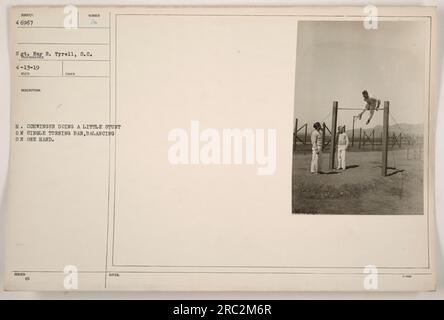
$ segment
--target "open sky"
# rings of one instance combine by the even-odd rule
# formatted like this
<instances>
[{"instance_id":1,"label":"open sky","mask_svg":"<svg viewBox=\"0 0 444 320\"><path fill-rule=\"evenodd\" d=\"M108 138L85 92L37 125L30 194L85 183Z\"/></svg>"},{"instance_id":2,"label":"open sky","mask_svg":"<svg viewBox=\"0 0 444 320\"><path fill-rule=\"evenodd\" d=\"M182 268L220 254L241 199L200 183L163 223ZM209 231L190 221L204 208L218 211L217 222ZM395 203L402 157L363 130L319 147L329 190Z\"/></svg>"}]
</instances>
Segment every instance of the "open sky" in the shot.
<instances>
[{"instance_id":1,"label":"open sky","mask_svg":"<svg viewBox=\"0 0 444 320\"><path fill-rule=\"evenodd\" d=\"M426 19L416 21L380 21L376 30L366 30L361 21L340 22L336 21L315 21L299 22L298 27L296 74L295 87L295 112L294 117L299 119L300 124L308 122L310 127L314 121L325 121L330 127L331 119L328 115L331 111L333 100L339 101L339 107L361 108L365 106L361 93L365 88L373 96L382 100L389 100L391 113L398 123L407 123L412 124L423 123L423 111L427 103L428 59L428 35L429 25ZM352 117L359 111L339 111L338 124L344 124L351 130ZM382 111L377 113L369 125L365 126L368 113L355 126L364 128L382 124Z\"/></svg>"}]
</instances>

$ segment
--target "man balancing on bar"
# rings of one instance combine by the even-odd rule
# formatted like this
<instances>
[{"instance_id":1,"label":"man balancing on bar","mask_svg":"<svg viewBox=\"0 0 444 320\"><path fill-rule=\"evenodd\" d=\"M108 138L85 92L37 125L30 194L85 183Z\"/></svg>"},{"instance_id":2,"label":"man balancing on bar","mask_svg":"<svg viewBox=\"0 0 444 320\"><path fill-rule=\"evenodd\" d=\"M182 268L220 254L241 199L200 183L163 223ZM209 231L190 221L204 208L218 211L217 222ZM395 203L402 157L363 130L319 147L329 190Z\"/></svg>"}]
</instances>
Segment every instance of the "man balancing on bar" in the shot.
<instances>
[{"instance_id":1,"label":"man balancing on bar","mask_svg":"<svg viewBox=\"0 0 444 320\"><path fill-rule=\"evenodd\" d=\"M364 90L362 93L364 100L366 103L366 105L363 111L359 114L358 115L359 120L361 120L363 114L368 110L370 114L370 115L366 123L368 125L370 122L374 114L374 112L378 110L380 106L381 102L381 100L375 98L371 98L369 95L367 90Z\"/></svg>"}]
</instances>

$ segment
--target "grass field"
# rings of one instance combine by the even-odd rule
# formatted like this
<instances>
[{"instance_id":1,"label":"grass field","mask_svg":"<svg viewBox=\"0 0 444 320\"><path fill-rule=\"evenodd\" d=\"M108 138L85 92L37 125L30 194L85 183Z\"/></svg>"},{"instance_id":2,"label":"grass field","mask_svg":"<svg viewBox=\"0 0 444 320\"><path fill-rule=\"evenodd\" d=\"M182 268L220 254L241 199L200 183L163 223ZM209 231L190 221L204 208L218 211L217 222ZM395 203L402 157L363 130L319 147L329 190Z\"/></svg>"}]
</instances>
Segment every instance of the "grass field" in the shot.
<instances>
[{"instance_id":1,"label":"grass field","mask_svg":"<svg viewBox=\"0 0 444 320\"><path fill-rule=\"evenodd\" d=\"M324 174L312 175L310 169L311 154L295 153L293 157L292 200L293 213L318 214L359 214L378 215L423 214L423 168L421 160L407 160L406 150L389 151L388 163L389 169L389 176L381 177L381 152L376 151L360 152L347 152L347 170L328 172L328 165L329 153L322 154L322 167Z\"/></svg>"}]
</instances>

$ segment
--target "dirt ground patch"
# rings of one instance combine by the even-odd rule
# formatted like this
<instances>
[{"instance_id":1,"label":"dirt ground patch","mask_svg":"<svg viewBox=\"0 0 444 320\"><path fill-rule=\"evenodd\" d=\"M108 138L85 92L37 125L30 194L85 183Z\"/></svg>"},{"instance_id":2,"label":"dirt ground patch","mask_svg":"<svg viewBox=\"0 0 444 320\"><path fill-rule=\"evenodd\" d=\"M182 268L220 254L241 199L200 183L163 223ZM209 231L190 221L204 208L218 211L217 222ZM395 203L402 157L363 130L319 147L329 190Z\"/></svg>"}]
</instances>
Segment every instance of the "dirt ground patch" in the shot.
<instances>
[{"instance_id":1,"label":"dirt ground patch","mask_svg":"<svg viewBox=\"0 0 444 320\"><path fill-rule=\"evenodd\" d=\"M318 214L378 214L382 215L423 214L423 170L422 161L416 160L407 160L406 150L389 151L388 165L390 168L388 177L381 177L381 152L347 152L347 170L338 172L334 171L328 173L328 160L329 154L323 154L322 164L325 174L314 175L309 172L311 154L293 154L292 201L293 213Z\"/></svg>"}]
</instances>

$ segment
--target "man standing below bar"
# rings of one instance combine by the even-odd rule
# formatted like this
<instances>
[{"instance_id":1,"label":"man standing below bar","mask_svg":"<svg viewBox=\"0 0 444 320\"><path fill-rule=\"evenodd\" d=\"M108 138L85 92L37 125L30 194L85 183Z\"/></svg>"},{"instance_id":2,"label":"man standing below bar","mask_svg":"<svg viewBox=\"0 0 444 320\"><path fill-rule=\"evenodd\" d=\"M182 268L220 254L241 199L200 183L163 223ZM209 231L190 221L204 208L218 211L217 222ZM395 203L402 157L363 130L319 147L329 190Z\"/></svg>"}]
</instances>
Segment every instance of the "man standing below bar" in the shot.
<instances>
[{"instance_id":1,"label":"man standing below bar","mask_svg":"<svg viewBox=\"0 0 444 320\"><path fill-rule=\"evenodd\" d=\"M346 170L346 151L348 147L349 143L349 141L345 128L345 126L341 126L337 129L339 133L337 145L338 143L338 170Z\"/></svg>"},{"instance_id":2,"label":"man standing below bar","mask_svg":"<svg viewBox=\"0 0 444 320\"><path fill-rule=\"evenodd\" d=\"M310 170L312 174L317 174L321 173L322 151L322 139L321 126L319 122L317 122L313 124L314 129L311 134L312 154L311 166Z\"/></svg>"}]
</instances>

